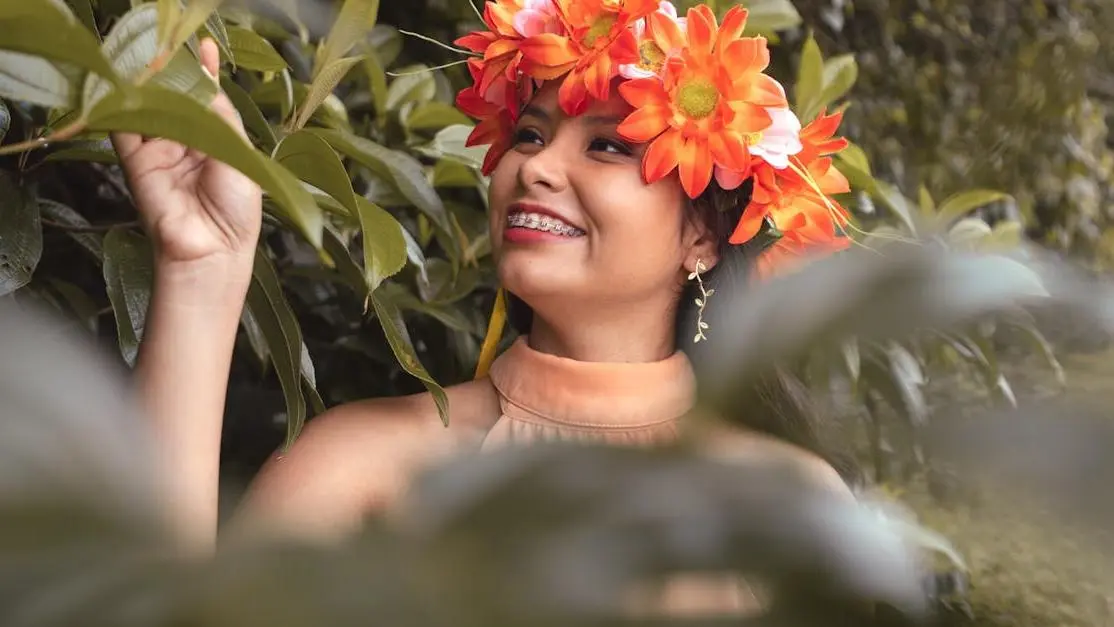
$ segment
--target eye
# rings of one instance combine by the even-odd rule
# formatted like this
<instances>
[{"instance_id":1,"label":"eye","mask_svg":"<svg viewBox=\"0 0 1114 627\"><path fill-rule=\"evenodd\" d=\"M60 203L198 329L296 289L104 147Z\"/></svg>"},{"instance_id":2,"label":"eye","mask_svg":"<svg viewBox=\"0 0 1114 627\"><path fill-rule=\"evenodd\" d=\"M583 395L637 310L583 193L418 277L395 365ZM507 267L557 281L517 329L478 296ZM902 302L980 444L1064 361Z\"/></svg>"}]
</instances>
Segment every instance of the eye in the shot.
<instances>
[{"instance_id":1,"label":"eye","mask_svg":"<svg viewBox=\"0 0 1114 627\"><path fill-rule=\"evenodd\" d=\"M544 141L540 134L536 131L530 128L521 128L515 132L513 140L515 145L528 144L542 145Z\"/></svg>"},{"instance_id":2,"label":"eye","mask_svg":"<svg viewBox=\"0 0 1114 627\"><path fill-rule=\"evenodd\" d=\"M605 138L596 138L590 143L589 150L628 156L634 153L632 148L624 143L613 139Z\"/></svg>"}]
</instances>

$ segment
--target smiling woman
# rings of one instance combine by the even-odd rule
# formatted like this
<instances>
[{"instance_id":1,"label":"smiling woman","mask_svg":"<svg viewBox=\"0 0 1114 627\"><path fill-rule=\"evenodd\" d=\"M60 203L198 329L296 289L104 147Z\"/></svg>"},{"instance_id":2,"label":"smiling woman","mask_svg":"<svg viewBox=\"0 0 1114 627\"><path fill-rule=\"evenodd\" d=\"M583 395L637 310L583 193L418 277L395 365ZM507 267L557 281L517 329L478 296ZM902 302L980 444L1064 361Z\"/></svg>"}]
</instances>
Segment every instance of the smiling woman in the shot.
<instances>
[{"instance_id":1,"label":"smiling woman","mask_svg":"<svg viewBox=\"0 0 1114 627\"><path fill-rule=\"evenodd\" d=\"M831 165L830 155L845 145L833 137L840 117L821 116L804 129L787 107L782 87L762 73L769 61L764 39L743 36L747 12L731 9L720 23L706 6L680 17L672 5L644 0L498 0L486 4L487 30L467 35L458 43L483 54L468 61L475 83L460 94L458 105L479 120L470 143L491 144L483 169L490 175L490 235L499 276L521 336L490 365L490 374L446 390L453 411L446 429L429 394L363 401L336 407L313 420L292 447L266 464L248 495L238 523L252 521L302 535L333 538L357 529L368 514L391 505L421 467L452 453L559 439L641 446L676 442L694 408L697 380L688 354L696 341L714 334L715 288L730 288L753 270L764 277L805 253L840 249L848 242L838 234L845 212L829 195L846 190L846 181ZM183 540L194 547L211 548L216 536L217 470L227 369L261 227L260 189L228 166L166 140L119 136L114 139L156 253L155 285L137 367L140 386L160 442ZM776 377L729 416L756 429L716 428L696 434L714 456L787 459L827 487L847 495L847 486L818 454L801 397L786 378ZM741 609L750 602L733 580L681 587L669 608ZM211 76L216 73L216 48L205 40L200 57ZM238 130L242 126L222 94L213 105Z\"/></svg>"}]
</instances>

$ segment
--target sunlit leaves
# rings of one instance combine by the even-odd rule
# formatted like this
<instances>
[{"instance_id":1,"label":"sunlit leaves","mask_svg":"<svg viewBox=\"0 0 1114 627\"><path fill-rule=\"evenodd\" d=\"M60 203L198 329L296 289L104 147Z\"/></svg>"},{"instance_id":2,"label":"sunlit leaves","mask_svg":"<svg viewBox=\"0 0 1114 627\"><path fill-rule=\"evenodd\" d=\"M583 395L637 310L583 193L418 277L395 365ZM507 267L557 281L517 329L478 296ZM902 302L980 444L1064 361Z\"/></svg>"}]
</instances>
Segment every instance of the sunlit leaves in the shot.
<instances>
[{"instance_id":1,"label":"sunlit leaves","mask_svg":"<svg viewBox=\"0 0 1114 627\"><path fill-rule=\"evenodd\" d=\"M270 72L283 70L289 66L268 41L251 30L230 25L227 29L229 45L237 66L245 69Z\"/></svg>"},{"instance_id":2,"label":"sunlit leaves","mask_svg":"<svg viewBox=\"0 0 1114 627\"><path fill-rule=\"evenodd\" d=\"M447 213L441 198L427 180L419 162L408 154L390 149L364 138L348 133L332 129L309 129L321 136L340 152L353 159L393 184L401 194L447 234L452 232Z\"/></svg>"},{"instance_id":3,"label":"sunlit leaves","mask_svg":"<svg viewBox=\"0 0 1114 627\"><path fill-rule=\"evenodd\" d=\"M293 128L298 129L304 127L311 117L332 93L336 86L361 59L360 57L346 57L331 62L323 67L314 79L307 91L305 98L299 106L297 119L294 124Z\"/></svg>"},{"instance_id":4,"label":"sunlit leaves","mask_svg":"<svg viewBox=\"0 0 1114 627\"><path fill-rule=\"evenodd\" d=\"M115 73L108 61L101 52L96 39L67 9L64 4L51 2L28 2L24 0L1 0L0 5L0 50L19 52L75 65L115 81Z\"/></svg>"},{"instance_id":5,"label":"sunlit leaves","mask_svg":"<svg viewBox=\"0 0 1114 627\"><path fill-rule=\"evenodd\" d=\"M327 68L347 55L372 29L376 24L379 8L380 0L344 0L340 12L314 60L313 75L316 80Z\"/></svg>"},{"instance_id":6,"label":"sunlit leaves","mask_svg":"<svg viewBox=\"0 0 1114 627\"><path fill-rule=\"evenodd\" d=\"M407 245L403 237L402 228L395 218L380 207L362 197L358 197L359 205L358 215L363 237L364 271L369 291L374 292L384 280L401 270L407 259Z\"/></svg>"},{"instance_id":7,"label":"sunlit leaves","mask_svg":"<svg viewBox=\"0 0 1114 627\"><path fill-rule=\"evenodd\" d=\"M825 60L815 39L810 33L802 48L798 68L797 80L795 88L795 105L794 110L803 123L809 122L821 112L846 95L855 84L858 74L858 67L853 55L845 54Z\"/></svg>"},{"instance_id":8,"label":"sunlit leaves","mask_svg":"<svg viewBox=\"0 0 1114 627\"><path fill-rule=\"evenodd\" d=\"M404 370L421 381L433 397L442 421L447 426L449 422L449 400L443 389L429 374L418 358L403 317L396 303L392 300L390 291L385 285L368 295L375 314L383 329L389 344L397 360Z\"/></svg>"},{"instance_id":9,"label":"sunlit leaves","mask_svg":"<svg viewBox=\"0 0 1114 627\"><path fill-rule=\"evenodd\" d=\"M314 245L319 246L321 242L322 214L310 195L290 172L277 163L261 154L235 132L233 128L213 112L186 96L152 85L146 85L125 96L114 94L104 99L89 115L88 128L95 130L129 132L172 139L194 148L233 166L257 182L284 209L284 216Z\"/></svg>"}]
</instances>

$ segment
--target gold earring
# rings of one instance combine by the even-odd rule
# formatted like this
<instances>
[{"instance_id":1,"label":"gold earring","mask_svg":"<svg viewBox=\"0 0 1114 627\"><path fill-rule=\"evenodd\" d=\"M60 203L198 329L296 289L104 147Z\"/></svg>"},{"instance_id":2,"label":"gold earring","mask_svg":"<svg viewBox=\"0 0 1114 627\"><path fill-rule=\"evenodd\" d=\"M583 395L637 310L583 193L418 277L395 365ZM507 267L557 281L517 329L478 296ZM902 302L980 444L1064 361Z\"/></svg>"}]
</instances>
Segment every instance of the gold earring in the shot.
<instances>
[{"instance_id":1,"label":"gold earring","mask_svg":"<svg viewBox=\"0 0 1114 627\"><path fill-rule=\"evenodd\" d=\"M708 340L703 331L709 328L707 323L703 321L703 314L709 297L714 293L715 289L705 289L701 276L707 269L699 257L696 261L696 269L688 276L689 280L696 280L702 296L695 298L695 303L698 307L697 331L693 341L697 343L703 340Z\"/></svg>"}]
</instances>

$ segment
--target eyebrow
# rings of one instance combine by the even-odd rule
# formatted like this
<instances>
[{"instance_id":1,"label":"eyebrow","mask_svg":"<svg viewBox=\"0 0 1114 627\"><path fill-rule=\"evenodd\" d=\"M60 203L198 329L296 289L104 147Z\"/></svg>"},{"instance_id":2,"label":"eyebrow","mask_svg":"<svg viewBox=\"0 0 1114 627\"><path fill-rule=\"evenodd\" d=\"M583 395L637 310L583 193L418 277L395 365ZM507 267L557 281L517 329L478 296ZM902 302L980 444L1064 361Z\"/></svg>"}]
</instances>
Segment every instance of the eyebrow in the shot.
<instances>
[{"instance_id":1,"label":"eyebrow","mask_svg":"<svg viewBox=\"0 0 1114 627\"><path fill-rule=\"evenodd\" d=\"M620 115L585 115L580 118L588 123L593 124L618 126L627 116ZM548 112L541 108L534 105L529 105L523 109L522 116L532 116L546 122L552 122L552 117Z\"/></svg>"}]
</instances>

